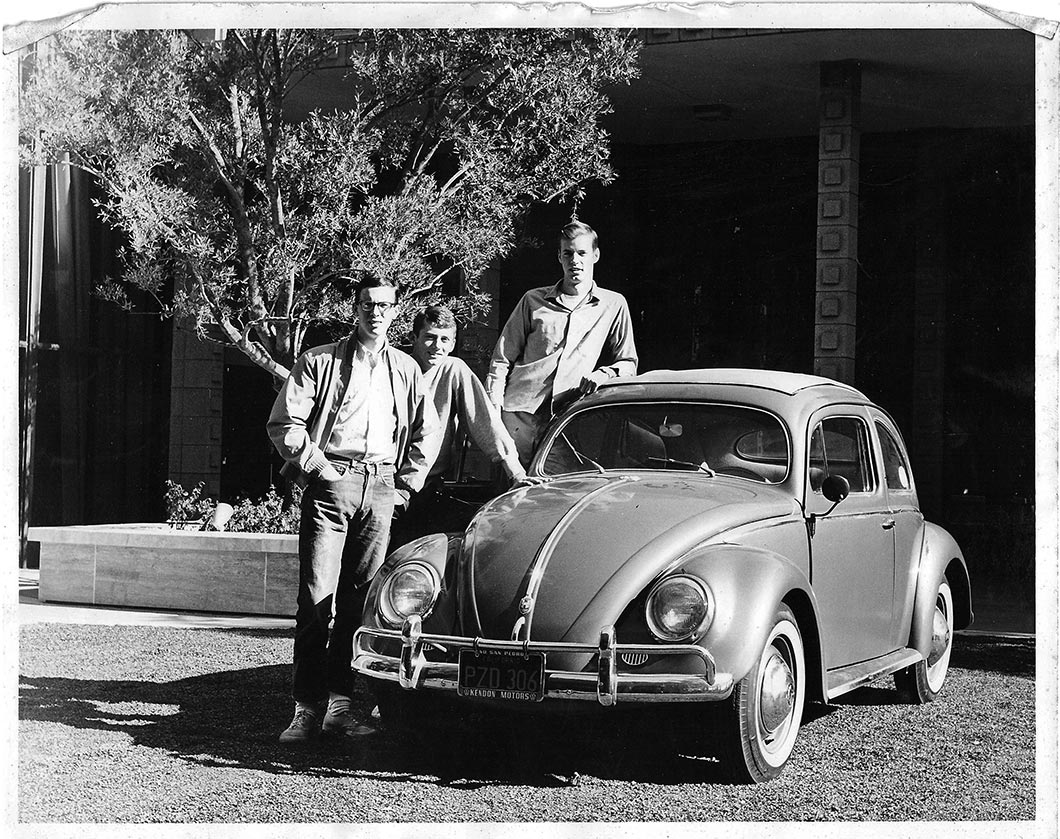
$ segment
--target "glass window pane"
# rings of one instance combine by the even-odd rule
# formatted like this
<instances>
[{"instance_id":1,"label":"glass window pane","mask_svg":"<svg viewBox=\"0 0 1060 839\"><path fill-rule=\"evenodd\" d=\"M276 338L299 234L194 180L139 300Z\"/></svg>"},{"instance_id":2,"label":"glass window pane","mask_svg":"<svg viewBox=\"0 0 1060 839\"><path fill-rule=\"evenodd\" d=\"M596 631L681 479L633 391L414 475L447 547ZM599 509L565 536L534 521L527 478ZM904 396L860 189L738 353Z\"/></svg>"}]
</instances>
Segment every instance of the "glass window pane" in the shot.
<instances>
[{"instance_id":1,"label":"glass window pane","mask_svg":"<svg viewBox=\"0 0 1060 839\"><path fill-rule=\"evenodd\" d=\"M712 471L765 482L780 482L787 476L790 455L787 435L783 426L775 416L763 411L739 406L684 403L626 403L601 406L577 413L565 423L544 454L543 467L546 474L556 475L605 469L674 469L692 471Z\"/></svg>"},{"instance_id":2,"label":"glass window pane","mask_svg":"<svg viewBox=\"0 0 1060 839\"><path fill-rule=\"evenodd\" d=\"M911 483L908 466L897 441L887 427L877 421L876 428L880 439L885 471L885 477L888 488L892 490L907 490L911 489Z\"/></svg>"},{"instance_id":3,"label":"glass window pane","mask_svg":"<svg viewBox=\"0 0 1060 839\"><path fill-rule=\"evenodd\" d=\"M821 426L823 430L823 468L827 474L839 474L846 478L850 485L850 492L861 492L872 491L874 484L871 467L870 449L866 425L858 419L851 417L834 417L825 419Z\"/></svg>"}]
</instances>

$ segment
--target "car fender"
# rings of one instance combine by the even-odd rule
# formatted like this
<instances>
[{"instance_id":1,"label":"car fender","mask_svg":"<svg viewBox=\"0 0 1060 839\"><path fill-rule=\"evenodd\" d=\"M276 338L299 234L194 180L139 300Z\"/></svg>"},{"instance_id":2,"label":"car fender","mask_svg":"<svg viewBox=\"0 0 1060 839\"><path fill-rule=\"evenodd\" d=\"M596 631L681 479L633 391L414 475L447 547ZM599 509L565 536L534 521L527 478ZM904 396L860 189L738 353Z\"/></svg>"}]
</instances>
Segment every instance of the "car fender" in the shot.
<instances>
[{"instance_id":1,"label":"car fender","mask_svg":"<svg viewBox=\"0 0 1060 839\"><path fill-rule=\"evenodd\" d=\"M462 534L449 535L440 533L419 538L396 549L389 555L370 583L362 615L362 625L370 627L395 628L381 618L377 603L383 584L387 578L398 566L415 559L430 566L436 571L441 582L441 589L434 607L423 623L424 631L451 632L455 611L455 593L453 589L454 565L461 546Z\"/></svg>"},{"instance_id":2,"label":"car fender","mask_svg":"<svg viewBox=\"0 0 1060 839\"><path fill-rule=\"evenodd\" d=\"M974 617L971 607L970 579L963 554L953 538L944 528L926 521L923 526L922 544L920 553L909 642L908 646L918 650L926 657L930 653L935 597L941 580L946 577L950 585L954 604L954 629L963 629L970 625Z\"/></svg>"},{"instance_id":3,"label":"car fender","mask_svg":"<svg viewBox=\"0 0 1060 839\"><path fill-rule=\"evenodd\" d=\"M792 609L802 634L807 660L807 686L811 695L823 695L824 675L821 665L818 604L804 572L782 555L765 549L731 544L715 544L698 549L683 559L666 574L687 573L695 576L708 585L714 597L716 611L709 629L699 642L712 654L719 671L730 673L737 682L749 673L759 657L779 605L784 602Z\"/></svg>"}]
</instances>

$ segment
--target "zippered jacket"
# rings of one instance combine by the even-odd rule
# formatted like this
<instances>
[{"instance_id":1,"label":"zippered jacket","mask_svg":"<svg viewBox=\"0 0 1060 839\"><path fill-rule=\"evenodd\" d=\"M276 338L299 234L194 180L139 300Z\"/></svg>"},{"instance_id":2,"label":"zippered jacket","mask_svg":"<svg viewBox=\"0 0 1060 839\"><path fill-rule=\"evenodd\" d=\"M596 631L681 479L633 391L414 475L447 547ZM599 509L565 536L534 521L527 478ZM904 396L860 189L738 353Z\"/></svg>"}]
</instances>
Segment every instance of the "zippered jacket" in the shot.
<instances>
[{"instance_id":1,"label":"zippered jacket","mask_svg":"<svg viewBox=\"0 0 1060 839\"><path fill-rule=\"evenodd\" d=\"M315 347L300 355L276 398L267 425L267 432L275 447L285 461L284 475L304 484L307 477L319 475L328 463L323 448L334 424L335 416L345 396L351 374L352 338L348 336L339 341ZM409 355L387 344L381 351L388 367L396 410L395 443L395 487L411 494L422 488L429 466L437 457L441 434L435 409L425 387L419 366Z\"/></svg>"}]
</instances>

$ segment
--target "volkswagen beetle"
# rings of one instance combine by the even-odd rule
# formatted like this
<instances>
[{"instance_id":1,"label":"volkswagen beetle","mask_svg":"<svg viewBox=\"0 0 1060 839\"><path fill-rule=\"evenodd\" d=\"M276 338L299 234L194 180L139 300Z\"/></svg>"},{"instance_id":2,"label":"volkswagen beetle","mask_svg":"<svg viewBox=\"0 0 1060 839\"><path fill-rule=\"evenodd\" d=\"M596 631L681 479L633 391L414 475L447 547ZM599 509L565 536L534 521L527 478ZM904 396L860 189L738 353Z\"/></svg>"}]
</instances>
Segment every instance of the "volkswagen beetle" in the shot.
<instances>
[{"instance_id":1,"label":"volkswagen beetle","mask_svg":"<svg viewBox=\"0 0 1060 839\"><path fill-rule=\"evenodd\" d=\"M510 490L482 506L463 534L436 534L394 550L370 587L361 628L355 636L353 667L375 686L384 720L433 702L561 712L575 704L603 715L616 706L680 706L702 750L716 754L736 778L759 783L779 775L793 751L806 701L826 702L890 673L904 695L917 704L934 700L946 678L954 632L972 623L969 575L961 551L947 531L923 520L903 439L891 417L854 388L821 377L777 371L716 369L655 372L613 381L572 405L549 425L529 471L544 482Z\"/></svg>"}]
</instances>

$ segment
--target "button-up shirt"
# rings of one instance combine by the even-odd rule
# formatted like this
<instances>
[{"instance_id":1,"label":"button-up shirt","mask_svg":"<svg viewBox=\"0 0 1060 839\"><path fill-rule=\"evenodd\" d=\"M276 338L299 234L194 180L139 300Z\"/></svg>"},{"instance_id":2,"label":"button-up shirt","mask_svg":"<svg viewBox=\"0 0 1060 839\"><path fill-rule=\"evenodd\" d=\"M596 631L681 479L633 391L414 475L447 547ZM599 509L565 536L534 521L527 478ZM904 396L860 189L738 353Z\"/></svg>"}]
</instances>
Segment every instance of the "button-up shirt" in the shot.
<instances>
[{"instance_id":1,"label":"button-up shirt","mask_svg":"<svg viewBox=\"0 0 1060 839\"><path fill-rule=\"evenodd\" d=\"M561 301L562 285L561 281L555 285L533 289L525 293L507 321L494 350L486 386L492 402L508 411L536 412L550 399L550 405L563 402L577 392L583 377L603 368L613 377L636 374L638 360L627 301L621 294L592 285L584 298L571 311Z\"/></svg>"},{"instance_id":2,"label":"button-up shirt","mask_svg":"<svg viewBox=\"0 0 1060 839\"><path fill-rule=\"evenodd\" d=\"M357 345L351 360L350 382L345 399L340 407L326 450L331 454L356 461L393 463L395 456L395 398L392 390L388 368L383 356L385 344L375 352L370 352L362 345Z\"/></svg>"},{"instance_id":3,"label":"button-up shirt","mask_svg":"<svg viewBox=\"0 0 1060 839\"><path fill-rule=\"evenodd\" d=\"M306 479L320 474L328 465L325 452L334 420L348 390L356 339L351 336L336 342L312 348L299 356L276 398L267 425L269 438L286 462L282 474L302 485ZM396 487L405 494L422 488L429 466L436 458L440 433L433 403L425 389L419 365L408 355L387 345L381 351L383 365L388 370L395 413L393 436Z\"/></svg>"}]
</instances>

